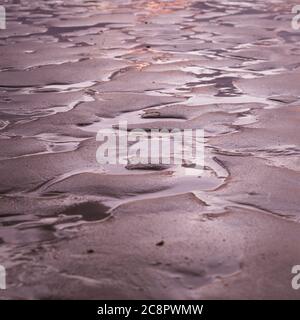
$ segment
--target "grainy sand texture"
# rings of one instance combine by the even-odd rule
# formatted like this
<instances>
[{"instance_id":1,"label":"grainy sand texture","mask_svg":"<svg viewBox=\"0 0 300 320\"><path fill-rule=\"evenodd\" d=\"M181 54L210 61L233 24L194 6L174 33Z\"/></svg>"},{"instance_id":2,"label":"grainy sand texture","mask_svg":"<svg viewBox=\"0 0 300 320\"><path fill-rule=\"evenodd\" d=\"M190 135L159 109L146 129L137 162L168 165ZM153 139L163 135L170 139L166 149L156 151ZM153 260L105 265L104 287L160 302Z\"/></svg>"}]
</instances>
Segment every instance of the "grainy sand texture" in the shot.
<instances>
[{"instance_id":1,"label":"grainy sand texture","mask_svg":"<svg viewBox=\"0 0 300 320\"><path fill-rule=\"evenodd\" d=\"M6 28L0 31L0 264L6 267L8 289L0 291L0 299L300 299L300 291L292 288L292 267L300 263L300 31L292 28L292 7L298 2L287 0L255 1L203 0L128 0L98 1L88 0L41 1L9 0L4 4L7 18ZM189 165L137 164L100 164L95 156L101 143L96 139L99 130L109 127L116 129L120 121L128 121L128 129L204 129L204 172L186 175Z\"/></svg>"}]
</instances>

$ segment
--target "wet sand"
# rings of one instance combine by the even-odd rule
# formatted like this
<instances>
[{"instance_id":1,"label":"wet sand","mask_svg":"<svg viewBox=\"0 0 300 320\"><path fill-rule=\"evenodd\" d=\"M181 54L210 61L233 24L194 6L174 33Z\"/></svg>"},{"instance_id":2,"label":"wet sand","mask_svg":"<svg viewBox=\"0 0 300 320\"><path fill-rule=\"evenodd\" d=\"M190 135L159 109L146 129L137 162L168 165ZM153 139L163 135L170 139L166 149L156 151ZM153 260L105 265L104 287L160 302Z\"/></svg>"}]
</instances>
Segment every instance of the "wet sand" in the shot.
<instances>
[{"instance_id":1,"label":"wet sand","mask_svg":"<svg viewBox=\"0 0 300 320\"><path fill-rule=\"evenodd\" d=\"M0 290L0 299L234 299L299 299L300 291L291 289L292 267L300 263L300 159L299 123L300 119L300 32L291 28L291 8L297 1L199 1L195 0L151 1L98 1L68 1L7 2L7 30L0 30L0 262L7 270L7 291ZM99 129L117 125L120 120L128 120L128 128L156 128L205 129L205 169L202 175L186 176L181 166L101 165L95 160L99 142L95 140Z\"/></svg>"}]
</instances>

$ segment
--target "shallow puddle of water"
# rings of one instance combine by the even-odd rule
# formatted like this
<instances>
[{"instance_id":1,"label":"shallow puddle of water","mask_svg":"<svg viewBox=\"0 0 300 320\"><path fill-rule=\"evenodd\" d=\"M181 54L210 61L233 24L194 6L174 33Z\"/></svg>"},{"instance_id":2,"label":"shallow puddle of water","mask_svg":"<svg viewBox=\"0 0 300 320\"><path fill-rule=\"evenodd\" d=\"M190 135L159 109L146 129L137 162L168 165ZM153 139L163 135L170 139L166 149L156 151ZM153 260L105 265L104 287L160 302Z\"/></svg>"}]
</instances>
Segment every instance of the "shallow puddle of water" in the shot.
<instances>
[{"instance_id":1,"label":"shallow puddle of water","mask_svg":"<svg viewBox=\"0 0 300 320\"><path fill-rule=\"evenodd\" d=\"M253 213L257 221L268 225L263 214L299 222L299 129L299 33L291 29L291 1L200 1L196 0L146 1L83 1L8 1L4 2L8 13L7 30L0 30L0 175L0 264L20 265L31 250L37 250L27 258L45 273L52 273L54 269L38 265L40 246L56 244L68 252L67 238L78 239L81 231L88 244L104 254L103 271L107 278L101 282L87 265L87 274L78 274L67 262L60 274L64 281L77 280L89 293L93 288L113 288L120 281L135 283L123 270L145 268L146 279L139 279L138 288L144 280L153 285L143 297L197 297L202 287L217 283L216 279L240 272L244 251L233 243L223 251L215 248L215 242L222 242L236 226L247 229L241 221L251 225L245 216L239 217L237 210ZM120 121L127 121L129 129L138 128L149 130L155 128L203 129L205 138L205 165L201 174L186 165L101 165L95 160L99 143L96 139L97 132L105 128L116 128ZM47 290L27 288L21 276L11 283L12 288L25 286L20 297L51 296ZM153 237L165 236L171 244L172 250L164 255L157 255L152 248ZM126 242L133 245L138 262L125 258L123 262L118 260L127 249L121 246ZM123 274L124 279L111 279L106 263L113 263L115 274ZM160 287L158 279L165 279L171 289L169 295ZM181 255L184 251L189 257L181 267L174 266ZM214 248L219 259L208 259L206 247ZM110 249L106 243L114 243L112 258L103 251ZM205 252L205 262L198 257L198 250ZM24 272L30 273L30 262L24 264ZM203 248L196 235L201 230ZM130 297L134 286L125 287ZM89 237L90 232L97 241L97 246ZM244 244L244 238L239 234L238 240ZM16 293L13 288L9 294L12 298ZM161 259L164 265L152 263ZM168 266L168 259L173 261L173 266ZM77 252L79 260L85 255ZM141 241L135 244L134 235ZM94 230L97 226L102 232L98 233ZM209 221L206 229L203 221ZM159 244L165 241L155 238Z\"/></svg>"}]
</instances>

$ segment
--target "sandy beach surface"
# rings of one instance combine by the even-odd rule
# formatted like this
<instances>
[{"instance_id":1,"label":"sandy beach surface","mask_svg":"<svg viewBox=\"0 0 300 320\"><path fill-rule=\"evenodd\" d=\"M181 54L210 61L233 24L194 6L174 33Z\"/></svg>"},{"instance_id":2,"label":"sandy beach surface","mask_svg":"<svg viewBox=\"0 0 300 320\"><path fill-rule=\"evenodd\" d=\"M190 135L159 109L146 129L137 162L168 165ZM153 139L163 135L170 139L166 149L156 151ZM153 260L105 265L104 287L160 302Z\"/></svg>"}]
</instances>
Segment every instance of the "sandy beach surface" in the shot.
<instances>
[{"instance_id":1,"label":"sandy beach surface","mask_svg":"<svg viewBox=\"0 0 300 320\"><path fill-rule=\"evenodd\" d=\"M292 8L298 1L157 0L71 1L9 1L5 3L7 19L6 29L0 31L0 262L7 270L7 289L0 291L0 299L300 299L300 291L292 288L292 267L300 264L300 44L300 31L292 28ZM186 175L183 166L102 165L97 162L96 153L100 145L96 138L99 130L126 120L130 128L152 129L156 128L203 129L205 136L205 167L201 175Z\"/></svg>"}]
</instances>

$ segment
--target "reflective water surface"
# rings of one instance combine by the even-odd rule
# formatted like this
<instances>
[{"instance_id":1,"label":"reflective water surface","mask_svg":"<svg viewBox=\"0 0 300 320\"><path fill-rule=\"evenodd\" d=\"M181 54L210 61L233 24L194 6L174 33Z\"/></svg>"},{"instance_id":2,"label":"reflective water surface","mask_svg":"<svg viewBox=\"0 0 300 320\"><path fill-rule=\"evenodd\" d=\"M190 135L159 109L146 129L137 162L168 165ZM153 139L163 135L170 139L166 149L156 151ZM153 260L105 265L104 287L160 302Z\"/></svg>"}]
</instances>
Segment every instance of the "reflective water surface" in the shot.
<instances>
[{"instance_id":1,"label":"reflective water surface","mask_svg":"<svg viewBox=\"0 0 300 320\"><path fill-rule=\"evenodd\" d=\"M7 28L0 31L0 262L7 268L8 289L0 292L1 298L192 298L300 298L299 293L290 287L290 270L294 264L299 264L300 216L300 137L299 133L300 107L300 32L291 28L291 9L297 1L158 0L70 1L10 1L5 4L7 12ZM169 166L161 168L99 165L96 160L97 143L96 136L99 129L118 124L119 120L127 120L130 128L202 128L205 132L205 170L201 176L186 176L181 167Z\"/></svg>"}]
</instances>

